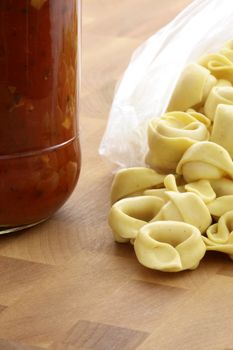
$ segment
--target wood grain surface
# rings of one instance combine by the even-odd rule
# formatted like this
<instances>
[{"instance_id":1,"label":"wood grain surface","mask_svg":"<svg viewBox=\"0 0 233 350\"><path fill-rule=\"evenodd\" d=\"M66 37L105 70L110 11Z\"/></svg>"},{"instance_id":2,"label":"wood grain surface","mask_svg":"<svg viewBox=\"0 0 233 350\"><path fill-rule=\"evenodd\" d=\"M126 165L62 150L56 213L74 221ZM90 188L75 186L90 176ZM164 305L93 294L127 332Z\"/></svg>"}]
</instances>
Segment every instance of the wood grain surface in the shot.
<instances>
[{"instance_id":1,"label":"wood grain surface","mask_svg":"<svg viewBox=\"0 0 233 350\"><path fill-rule=\"evenodd\" d=\"M66 205L50 220L29 230L0 238L0 350L145 350L200 350L204 349L219 350L233 349L232 319L233 315L233 262L222 254L209 253L195 271L176 274L163 273L152 271L141 266L135 258L132 246L114 243L107 221L109 206L109 194L113 167L98 157L98 148L106 123L116 83L126 67L134 49L174 16L192 0L83 0L83 64L80 127L83 159L81 176L78 187Z\"/></svg>"}]
</instances>

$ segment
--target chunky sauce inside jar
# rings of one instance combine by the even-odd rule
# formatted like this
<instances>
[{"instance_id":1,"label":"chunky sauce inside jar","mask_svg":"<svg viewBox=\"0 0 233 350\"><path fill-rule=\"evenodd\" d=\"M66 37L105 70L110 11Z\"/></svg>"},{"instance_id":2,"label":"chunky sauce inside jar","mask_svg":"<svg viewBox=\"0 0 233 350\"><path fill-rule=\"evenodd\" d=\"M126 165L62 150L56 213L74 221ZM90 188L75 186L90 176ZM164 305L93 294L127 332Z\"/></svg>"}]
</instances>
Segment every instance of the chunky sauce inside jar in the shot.
<instances>
[{"instance_id":1,"label":"chunky sauce inside jar","mask_svg":"<svg viewBox=\"0 0 233 350\"><path fill-rule=\"evenodd\" d=\"M80 154L76 123L77 105L77 49L78 43L77 32L77 7L76 0L0 0L0 199L0 226L18 226L37 222L48 217L62 205L71 193L78 179L80 168Z\"/></svg>"}]
</instances>

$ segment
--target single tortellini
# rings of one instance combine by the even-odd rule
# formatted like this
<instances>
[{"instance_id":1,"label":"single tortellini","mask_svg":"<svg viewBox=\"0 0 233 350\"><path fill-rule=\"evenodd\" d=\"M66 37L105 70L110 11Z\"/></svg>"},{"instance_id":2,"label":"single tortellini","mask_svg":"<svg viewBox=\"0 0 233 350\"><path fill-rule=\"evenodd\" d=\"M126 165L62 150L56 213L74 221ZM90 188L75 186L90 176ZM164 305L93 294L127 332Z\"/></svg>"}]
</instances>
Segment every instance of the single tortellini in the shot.
<instances>
[{"instance_id":1,"label":"single tortellini","mask_svg":"<svg viewBox=\"0 0 233 350\"><path fill-rule=\"evenodd\" d=\"M195 193L196 194L206 203L208 203L212 201L216 198L216 194L213 189L209 181L207 180L197 180L199 181L192 182L185 185L184 187L186 191Z\"/></svg>"},{"instance_id":2,"label":"single tortellini","mask_svg":"<svg viewBox=\"0 0 233 350\"><path fill-rule=\"evenodd\" d=\"M213 201L209 203L208 202L208 207L210 214L217 218L223 215L227 212L233 209L233 195L227 195L217 198Z\"/></svg>"},{"instance_id":3,"label":"single tortellini","mask_svg":"<svg viewBox=\"0 0 233 350\"><path fill-rule=\"evenodd\" d=\"M220 104L233 106L233 87L219 86L215 86L211 91L208 97L204 106L204 112L207 117L211 120L215 120L216 112L217 108Z\"/></svg>"},{"instance_id":4,"label":"single tortellini","mask_svg":"<svg viewBox=\"0 0 233 350\"><path fill-rule=\"evenodd\" d=\"M166 114L160 118L155 118L149 121L148 128L148 137L149 151L146 157L146 161L153 169L158 169L162 172L174 172L179 161L187 149L192 145L198 141L209 140L209 133L206 125L198 120L199 114L197 113L172 112Z\"/></svg>"},{"instance_id":5,"label":"single tortellini","mask_svg":"<svg viewBox=\"0 0 233 350\"><path fill-rule=\"evenodd\" d=\"M152 220L158 213L164 204L164 201L160 198L153 196L140 196L136 197L126 198L120 200L113 205L110 211L109 216L109 224L113 231L114 238L118 242L127 242L136 238L139 229L146 224Z\"/></svg>"},{"instance_id":6,"label":"single tortellini","mask_svg":"<svg viewBox=\"0 0 233 350\"><path fill-rule=\"evenodd\" d=\"M213 54L208 54L204 56L200 59L198 63L209 70L213 76L214 76L218 79L225 79L230 81L233 82L233 62L226 56L221 53L215 53Z\"/></svg>"},{"instance_id":7,"label":"single tortellini","mask_svg":"<svg viewBox=\"0 0 233 350\"><path fill-rule=\"evenodd\" d=\"M166 175L162 175L151 169L142 167L134 167L136 168L121 169L115 176L112 184L111 191L111 202L114 203L120 199L129 196L143 192L144 190L152 188L157 186L162 187L165 176Z\"/></svg>"},{"instance_id":8,"label":"single tortellini","mask_svg":"<svg viewBox=\"0 0 233 350\"><path fill-rule=\"evenodd\" d=\"M184 154L178 165L176 170L177 174L182 174L187 183L205 179L209 180L212 179L219 179L225 177L233 178L233 165L232 160L228 152L224 148L219 145L212 142L200 142L191 146Z\"/></svg>"},{"instance_id":9,"label":"single tortellini","mask_svg":"<svg viewBox=\"0 0 233 350\"><path fill-rule=\"evenodd\" d=\"M209 93L212 88L217 82L216 78L212 75L211 75L209 70L196 63L189 63L186 67L182 73L174 92L169 105L168 111L186 111L188 108L204 103Z\"/></svg>"},{"instance_id":10,"label":"single tortellini","mask_svg":"<svg viewBox=\"0 0 233 350\"><path fill-rule=\"evenodd\" d=\"M232 210L227 212L222 216L221 216L218 222L218 223L212 225L208 228L207 233L207 237L203 237L203 239L206 245L206 249L209 250L217 251L222 252L229 254L232 259L233 259L233 212Z\"/></svg>"},{"instance_id":11,"label":"single tortellini","mask_svg":"<svg viewBox=\"0 0 233 350\"><path fill-rule=\"evenodd\" d=\"M187 223L171 221L160 221L158 222L150 223L141 228L135 240L134 247L136 255L140 263L149 268L169 272L175 272L190 269L195 269L205 254L206 248L201 236L200 231L195 227Z\"/></svg>"},{"instance_id":12,"label":"single tortellini","mask_svg":"<svg viewBox=\"0 0 233 350\"><path fill-rule=\"evenodd\" d=\"M169 191L166 193L170 200L163 206L159 212L152 221L165 221L169 220L176 221L182 221L190 224L196 227L203 233L208 228L212 221L212 219L208 209L204 202L203 202L199 196L191 192L182 193Z\"/></svg>"},{"instance_id":13,"label":"single tortellini","mask_svg":"<svg viewBox=\"0 0 233 350\"><path fill-rule=\"evenodd\" d=\"M226 149L232 158L233 158L233 98L232 100L232 105L230 105L222 104L218 105L215 115L213 127L211 135L211 141L220 145ZM233 90L232 92L232 98L233 96Z\"/></svg>"}]
</instances>

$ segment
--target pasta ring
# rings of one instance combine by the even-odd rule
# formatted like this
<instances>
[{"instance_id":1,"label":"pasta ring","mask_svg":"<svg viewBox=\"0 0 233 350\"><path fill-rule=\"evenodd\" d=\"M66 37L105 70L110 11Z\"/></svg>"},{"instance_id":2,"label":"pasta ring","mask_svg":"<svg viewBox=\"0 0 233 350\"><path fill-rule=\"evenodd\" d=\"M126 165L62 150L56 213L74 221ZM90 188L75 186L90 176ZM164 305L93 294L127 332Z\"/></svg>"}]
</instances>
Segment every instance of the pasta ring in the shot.
<instances>
[{"instance_id":1,"label":"pasta ring","mask_svg":"<svg viewBox=\"0 0 233 350\"><path fill-rule=\"evenodd\" d=\"M212 142L200 142L191 146L184 154L178 165L176 170L177 174L181 174L188 183L203 179L218 179L225 176L233 178L233 165L232 160L228 152L224 148L217 144Z\"/></svg>"},{"instance_id":2,"label":"pasta ring","mask_svg":"<svg viewBox=\"0 0 233 350\"><path fill-rule=\"evenodd\" d=\"M195 118L194 113L176 112L166 113L161 119L155 118L149 121L148 128L148 136L149 152L146 157L147 164L154 169L158 169L162 172L173 172L184 153L189 147L198 141L209 140L209 133L206 125Z\"/></svg>"},{"instance_id":3,"label":"pasta ring","mask_svg":"<svg viewBox=\"0 0 233 350\"><path fill-rule=\"evenodd\" d=\"M137 196L139 197L134 197L122 199L114 204L111 209L109 215L109 224L113 231L114 238L118 242L127 242L136 238L137 235L140 228L149 222L155 217L162 207L164 203L162 199L154 196Z\"/></svg>"},{"instance_id":4,"label":"pasta ring","mask_svg":"<svg viewBox=\"0 0 233 350\"><path fill-rule=\"evenodd\" d=\"M220 217L219 222L209 227L207 231L207 237L203 237L203 239L206 244L206 249L208 250L212 250L222 252L229 254L230 257L233 258L233 211L229 211L224 214L224 215Z\"/></svg>"},{"instance_id":5,"label":"pasta ring","mask_svg":"<svg viewBox=\"0 0 233 350\"><path fill-rule=\"evenodd\" d=\"M224 55L220 53L215 53L217 54L209 54L204 56L200 59L198 63L208 69L211 73L213 75L218 79L224 79L228 80L232 82L233 80L233 63L229 58Z\"/></svg>"},{"instance_id":6,"label":"pasta ring","mask_svg":"<svg viewBox=\"0 0 233 350\"><path fill-rule=\"evenodd\" d=\"M200 231L195 227L187 223L171 221L162 221L158 222L150 223L141 228L135 240L134 247L137 258L141 264L149 268L169 272L175 272L190 269L195 269L205 254L206 248L201 236Z\"/></svg>"}]
</instances>

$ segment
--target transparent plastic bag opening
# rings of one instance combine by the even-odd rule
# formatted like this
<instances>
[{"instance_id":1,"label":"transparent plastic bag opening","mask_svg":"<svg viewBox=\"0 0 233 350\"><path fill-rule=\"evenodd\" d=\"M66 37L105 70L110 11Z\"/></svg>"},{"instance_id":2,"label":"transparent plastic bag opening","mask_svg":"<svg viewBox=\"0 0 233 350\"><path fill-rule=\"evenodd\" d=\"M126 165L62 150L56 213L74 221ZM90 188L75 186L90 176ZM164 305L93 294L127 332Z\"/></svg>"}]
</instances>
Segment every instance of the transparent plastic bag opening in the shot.
<instances>
[{"instance_id":1,"label":"transparent plastic bag opening","mask_svg":"<svg viewBox=\"0 0 233 350\"><path fill-rule=\"evenodd\" d=\"M148 149L147 142L147 122L152 118L161 116L165 112L179 77L187 63L195 61L202 55L217 50L227 41L232 39L233 27L233 6L229 0L195 0L187 7L172 21L151 37L135 51L122 79L117 88L113 101L106 129L98 152L107 159L121 167L145 166L144 158Z\"/></svg>"}]
</instances>

